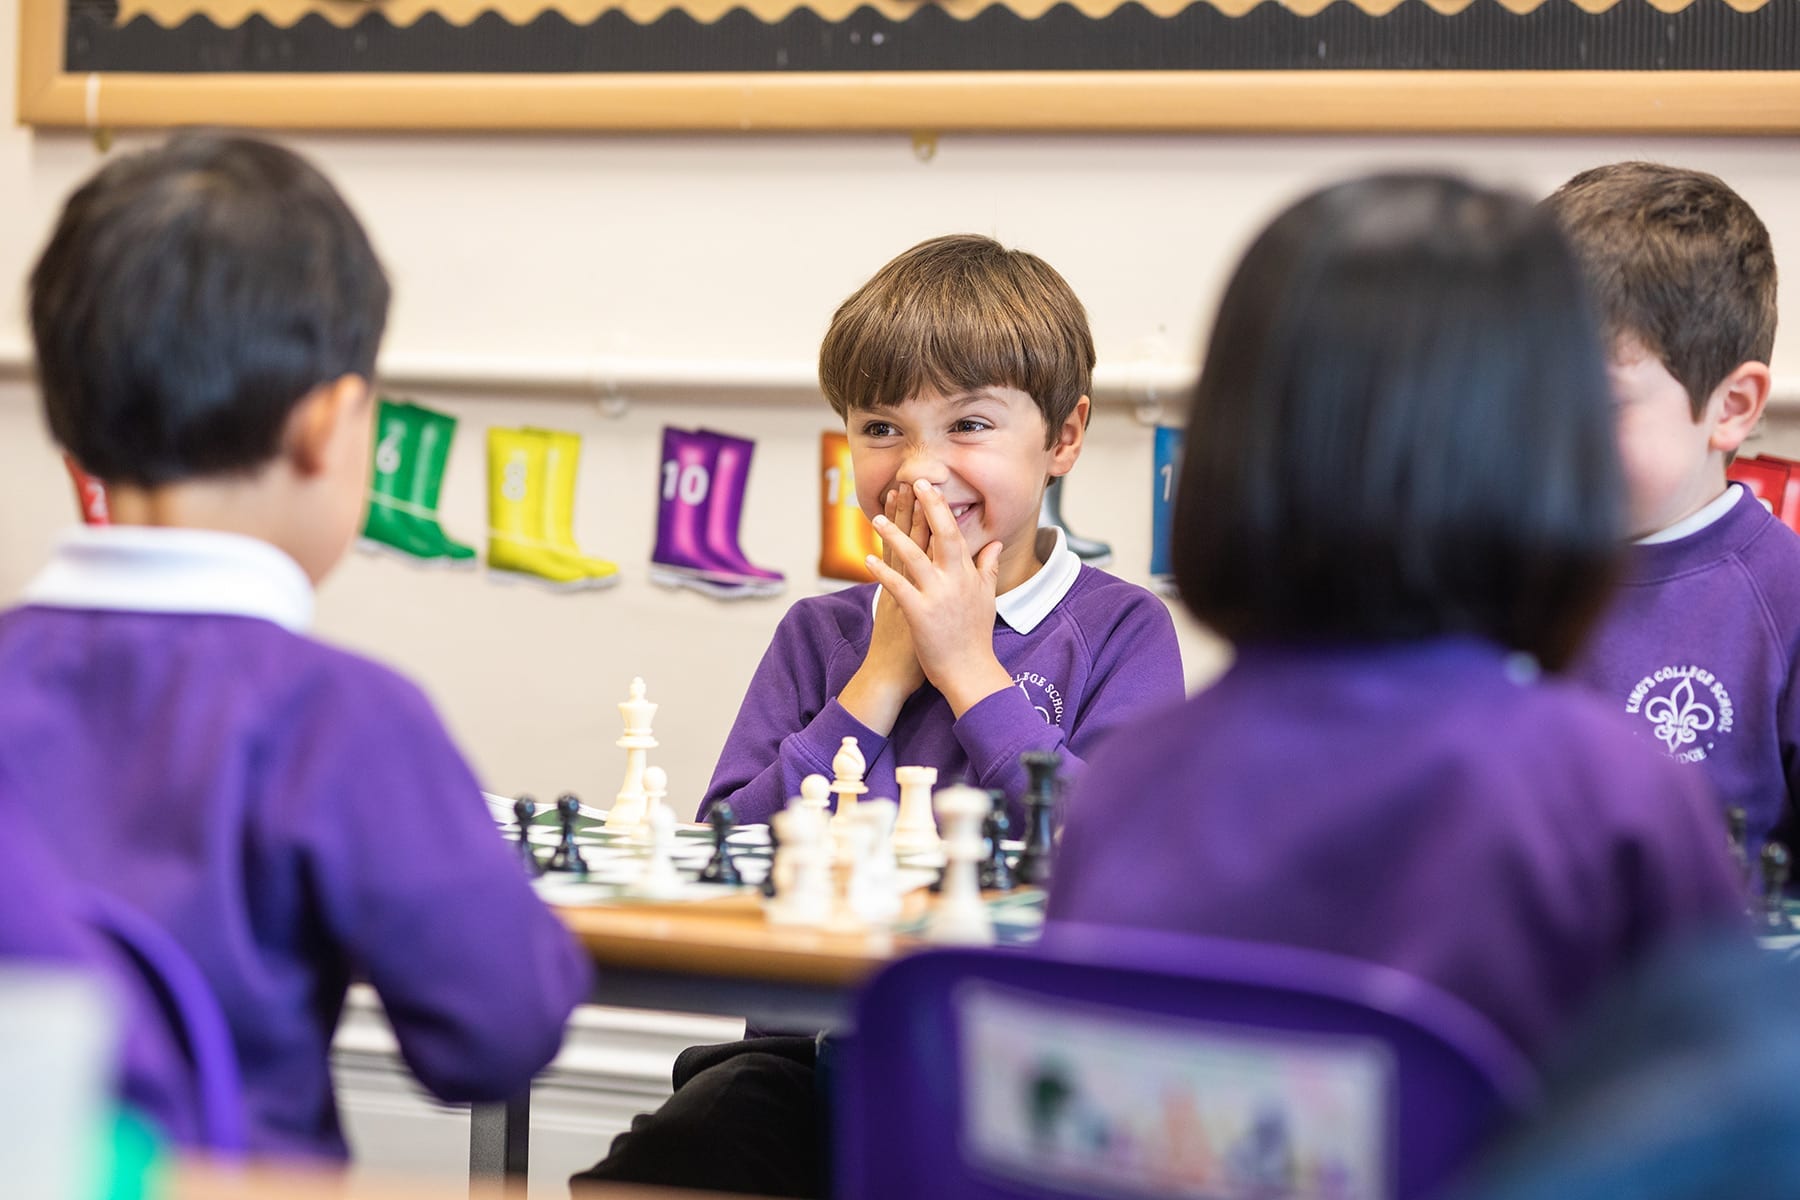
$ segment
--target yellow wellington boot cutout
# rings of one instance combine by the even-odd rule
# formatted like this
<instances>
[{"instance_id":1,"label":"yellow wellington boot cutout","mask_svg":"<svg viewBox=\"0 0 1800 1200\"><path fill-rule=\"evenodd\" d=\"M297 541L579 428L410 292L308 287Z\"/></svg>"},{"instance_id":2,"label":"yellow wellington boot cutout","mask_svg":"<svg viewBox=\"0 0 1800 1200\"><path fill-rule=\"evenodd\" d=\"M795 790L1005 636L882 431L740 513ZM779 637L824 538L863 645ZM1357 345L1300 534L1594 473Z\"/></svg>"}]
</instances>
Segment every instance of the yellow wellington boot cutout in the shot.
<instances>
[{"instance_id":1,"label":"yellow wellington boot cutout","mask_svg":"<svg viewBox=\"0 0 1800 1200\"><path fill-rule=\"evenodd\" d=\"M488 566L495 578L520 577L561 590L588 586L586 573L546 541L544 516L546 508L546 441L541 435L519 429L489 428L488 437L489 500L490 504Z\"/></svg>"},{"instance_id":2,"label":"yellow wellington boot cutout","mask_svg":"<svg viewBox=\"0 0 1800 1200\"><path fill-rule=\"evenodd\" d=\"M564 431L527 429L545 440L545 484L544 540L552 548L559 552L569 564L581 570L587 577L589 587L603 587L617 583L620 577L617 563L584 554L575 539L572 528L580 461L581 440L578 434Z\"/></svg>"}]
</instances>

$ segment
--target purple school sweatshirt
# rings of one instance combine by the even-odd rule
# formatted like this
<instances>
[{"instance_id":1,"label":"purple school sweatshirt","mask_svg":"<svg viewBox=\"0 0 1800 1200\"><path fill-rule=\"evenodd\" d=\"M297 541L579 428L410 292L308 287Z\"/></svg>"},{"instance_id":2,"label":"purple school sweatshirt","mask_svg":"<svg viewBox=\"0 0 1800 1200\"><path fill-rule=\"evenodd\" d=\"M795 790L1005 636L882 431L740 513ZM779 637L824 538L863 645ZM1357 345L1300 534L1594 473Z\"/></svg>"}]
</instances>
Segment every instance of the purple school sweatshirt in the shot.
<instances>
[{"instance_id":1,"label":"purple school sweatshirt","mask_svg":"<svg viewBox=\"0 0 1800 1200\"><path fill-rule=\"evenodd\" d=\"M111 998L118 1034L114 1093L155 1124L169 1138L182 1145L198 1145L201 1132L195 1083L149 984L123 950L95 929L80 887L68 877L20 811L16 788L0 779L0 879L0 968L21 965L80 973L97 982Z\"/></svg>"},{"instance_id":2,"label":"purple school sweatshirt","mask_svg":"<svg viewBox=\"0 0 1800 1200\"><path fill-rule=\"evenodd\" d=\"M1108 741L1071 799L1049 900L1048 918L1290 944L1389 965L1430 981L1483 1012L1527 1053L1539 1053L1602 982L1653 945L1691 927L1742 922L1743 900L1726 852L1723 825L1704 780L1653 753L1589 695L1571 684L1537 678L1530 662L1482 642L1456 639L1399 646L1311 650L1247 647L1217 684Z\"/></svg>"},{"instance_id":3,"label":"purple school sweatshirt","mask_svg":"<svg viewBox=\"0 0 1800 1200\"><path fill-rule=\"evenodd\" d=\"M489 813L474 778L421 691L387 668L308 638L275 620L310 612L310 590L292 562L261 542L185 531L126 530L71 533L27 595L35 602L0 615L0 764L68 873L110 891L169 929L209 979L232 1027L243 1075L251 1149L259 1153L345 1156L329 1070L330 1045L350 979L365 978L379 993L409 1068L444 1101L496 1100L520 1090L556 1053L566 1017L589 990L590 966L571 936L536 897ZM209 606L269 612L267 617L175 610Z\"/></svg>"},{"instance_id":4,"label":"purple school sweatshirt","mask_svg":"<svg viewBox=\"0 0 1800 1200\"><path fill-rule=\"evenodd\" d=\"M1166 606L1146 590L1076 561L1059 538L1039 577L999 599L994 651L1017 685L985 698L956 720L941 693L927 683L906 702L889 737L876 735L841 706L835 698L861 664L872 630L876 584L798 600L784 616L753 678L699 810L701 820L719 800L729 800L739 821L764 823L794 795L806 774L833 775L831 764L844 736L854 736L867 762L867 797L897 798L896 766L934 766L942 786L964 779L978 787L1003 789L1011 802L1015 830L1020 829L1026 776L1018 757L1027 750L1060 751L1066 776L1079 777L1084 759L1103 735L1182 695L1184 685L1178 645Z\"/></svg>"},{"instance_id":5,"label":"purple school sweatshirt","mask_svg":"<svg viewBox=\"0 0 1800 1200\"><path fill-rule=\"evenodd\" d=\"M1675 541L1631 546L1618 596L1572 669L1572 676L1593 686L1645 744L1678 761L1697 765L1724 803L1745 808L1751 841L1760 841L1794 816L1792 797L1800 794L1800 537L1772 516L1740 486L1732 485L1737 502L1711 524Z\"/></svg>"}]
</instances>

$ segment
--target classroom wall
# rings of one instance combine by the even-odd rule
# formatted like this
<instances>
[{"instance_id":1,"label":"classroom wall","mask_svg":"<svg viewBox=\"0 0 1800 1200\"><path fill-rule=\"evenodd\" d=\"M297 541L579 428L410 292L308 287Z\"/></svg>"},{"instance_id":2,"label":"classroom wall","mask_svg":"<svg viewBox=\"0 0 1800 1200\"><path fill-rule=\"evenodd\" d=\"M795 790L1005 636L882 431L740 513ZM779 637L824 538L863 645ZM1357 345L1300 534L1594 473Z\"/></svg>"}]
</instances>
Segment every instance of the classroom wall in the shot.
<instances>
[{"instance_id":1,"label":"classroom wall","mask_svg":"<svg viewBox=\"0 0 1800 1200\"><path fill-rule=\"evenodd\" d=\"M443 505L451 534L478 541L485 526L484 428L531 424L574 430L586 441L575 530L586 548L620 562L626 580L613 590L563 596L353 553L319 593L319 633L390 661L426 686L493 791L608 797L622 771L617 708L633 675L647 679L673 798L698 799L749 676L787 602L816 584L818 435L833 419L807 381L819 337L836 303L892 254L929 235L972 229L1036 251L1062 270L1088 305L1108 383L1064 507L1076 531L1114 543L1119 575L1144 581L1150 550L1151 412L1138 407L1195 357L1210 309L1236 255L1261 221L1304 189L1348 173L1382 166L1450 166L1540 193L1589 164L1629 156L1670 160L1717 171L1740 189L1769 222L1788 278L1800 280L1800 139L944 136L926 157L908 136L576 137L394 136L291 138L331 174L366 221L397 286L385 364L403 379L434 381L406 393L461 418ZM0 601L17 594L74 508L23 369L22 281L64 194L103 157L88 136L36 133L13 126L15 4L0 16L0 452ZM794 585L784 598L723 603L647 583L662 426L713 427L758 439L742 542L753 560L786 572ZM1789 287L1775 363L1784 394L1799 399L1800 283ZM1201 684L1225 661L1221 646L1185 620L1180 625L1190 684ZM1780 415L1764 445L1800 453L1800 419Z\"/></svg>"}]
</instances>

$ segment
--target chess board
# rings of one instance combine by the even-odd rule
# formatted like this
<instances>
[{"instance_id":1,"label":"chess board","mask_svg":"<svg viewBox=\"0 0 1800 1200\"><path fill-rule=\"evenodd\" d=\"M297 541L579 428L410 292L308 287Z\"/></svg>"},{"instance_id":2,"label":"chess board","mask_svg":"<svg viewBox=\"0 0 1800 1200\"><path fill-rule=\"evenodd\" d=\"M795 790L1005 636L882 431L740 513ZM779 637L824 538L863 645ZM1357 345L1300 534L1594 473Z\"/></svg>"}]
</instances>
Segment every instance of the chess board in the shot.
<instances>
[{"instance_id":1,"label":"chess board","mask_svg":"<svg viewBox=\"0 0 1800 1200\"><path fill-rule=\"evenodd\" d=\"M645 839L605 827L606 812L583 806L574 821L574 839L589 869L584 873L546 871L535 879L535 887L545 902L560 906L684 903L706 901L757 891L771 867L771 851L767 825L746 825L732 832L728 842L745 884L739 886L702 882L697 877L713 853L713 830L702 824L677 824L673 858L683 883L676 895L649 898L633 895L632 886L643 870L649 846ZM989 894L985 899L1000 945L1022 945L1037 940L1043 924L1044 894L1040 889L1021 888L1011 892ZM533 820L526 834L541 864L547 861L560 839L560 821L554 807L546 806ZM941 855L916 855L900 859L901 886L909 890L928 887L942 865ZM509 799L488 794L487 800L501 834L516 847L519 834ZM893 932L909 936L923 935L925 917L902 922ZM1016 855L1023 843L1007 840L1002 847Z\"/></svg>"},{"instance_id":2,"label":"chess board","mask_svg":"<svg viewBox=\"0 0 1800 1200\"><path fill-rule=\"evenodd\" d=\"M1780 954L1789 959L1800 959L1800 897L1785 897L1780 913L1774 914L1762 914L1759 919L1758 932L1759 943L1765 950Z\"/></svg>"}]
</instances>

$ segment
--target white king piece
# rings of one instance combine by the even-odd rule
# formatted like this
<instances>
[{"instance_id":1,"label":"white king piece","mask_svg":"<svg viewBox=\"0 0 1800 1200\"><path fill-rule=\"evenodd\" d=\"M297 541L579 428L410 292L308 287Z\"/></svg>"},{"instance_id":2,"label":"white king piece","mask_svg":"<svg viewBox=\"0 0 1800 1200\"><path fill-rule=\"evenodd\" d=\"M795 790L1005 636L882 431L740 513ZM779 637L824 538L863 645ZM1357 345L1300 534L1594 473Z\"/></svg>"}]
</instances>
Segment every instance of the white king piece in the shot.
<instances>
[{"instance_id":1,"label":"white king piece","mask_svg":"<svg viewBox=\"0 0 1800 1200\"><path fill-rule=\"evenodd\" d=\"M658 706L646 699L644 681L639 677L632 680L628 701L618 704L624 723L625 731L615 744L627 752L624 781L605 822L608 828L634 829L644 823L646 814L646 796L644 781L648 750L659 745L651 733L651 723Z\"/></svg>"}]
</instances>

